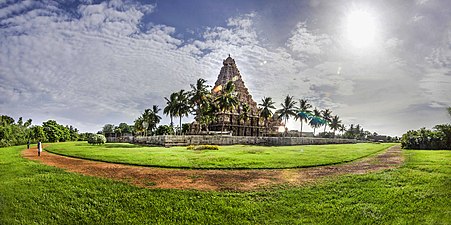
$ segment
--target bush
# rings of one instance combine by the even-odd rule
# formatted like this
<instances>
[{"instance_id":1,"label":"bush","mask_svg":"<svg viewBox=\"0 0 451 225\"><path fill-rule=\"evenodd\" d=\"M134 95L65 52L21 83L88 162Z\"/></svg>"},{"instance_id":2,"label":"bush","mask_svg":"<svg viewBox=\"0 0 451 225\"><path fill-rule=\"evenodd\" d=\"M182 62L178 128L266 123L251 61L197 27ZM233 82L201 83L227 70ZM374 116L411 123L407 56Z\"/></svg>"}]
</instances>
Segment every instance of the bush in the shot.
<instances>
[{"instance_id":1,"label":"bush","mask_svg":"<svg viewBox=\"0 0 451 225\"><path fill-rule=\"evenodd\" d=\"M219 150L219 147L216 145L190 145L186 147L188 148L186 149L191 150Z\"/></svg>"},{"instance_id":2,"label":"bush","mask_svg":"<svg viewBox=\"0 0 451 225\"><path fill-rule=\"evenodd\" d=\"M166 125L161 125L156 129L155 134L158 135L172 135L174 134L174 130L172 126Z\"/></svg>"},{"instance_id":3,"label":"bush","mask_svg":"<svg viewBox=\"0 0 451 225\"><path fill-rule=\"evenodd\" d=\"M411 130L404 134L401 139L401 144L402 148L407 149L430 149L434 150L443 149L451 149L451 124L444 124L442 125L436 125L432 131L425 128L421 128L420 130Z\"/></svg>"},{"instance_id":4,"label":"bush","mask_svg":"<svg viewBox=\"0 0 451 225\"><path fill-rule=\"evenodd\" d=\"M104 144L106 143L106 139L104 135L98 134L93 134L89 136L87 141L88 141L89 144L93 144L93 145L97 144L102 145L100 144Z\"/></svg>"}]
</instances>

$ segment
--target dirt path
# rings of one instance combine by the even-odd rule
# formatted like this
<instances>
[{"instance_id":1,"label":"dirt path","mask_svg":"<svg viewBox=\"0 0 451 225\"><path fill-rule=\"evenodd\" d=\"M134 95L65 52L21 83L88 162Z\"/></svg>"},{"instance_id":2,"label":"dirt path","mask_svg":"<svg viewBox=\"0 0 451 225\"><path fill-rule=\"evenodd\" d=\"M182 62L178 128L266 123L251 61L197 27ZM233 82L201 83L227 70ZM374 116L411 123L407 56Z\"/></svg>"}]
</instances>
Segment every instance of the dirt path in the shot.
<instances>
[{"instance_id":1,"label":"dirt path","mask_svg":"<svg viewBox=\"0 0 451 225\"><path fill-rule=\"evenodd\" d=\"M195 170L152 168L100 162L78 159L51 154L45 151L38 158L36 147L22 152L22 157L32 160L39 161L44 164L61 168L71 172L79 173L90 176L103 177L126 182L142 187L153 188L187 189L208 190L237 190L242 191L259 189L281 184L296 185L301 185L309 182L313 182L326 177L348 174L360 174L387 169L394 168L402 164L404 160L399 144L390 148L377 155L369 157L350 163L338 165L296 169L256 170Z\"/></svg>"}]
</instances>

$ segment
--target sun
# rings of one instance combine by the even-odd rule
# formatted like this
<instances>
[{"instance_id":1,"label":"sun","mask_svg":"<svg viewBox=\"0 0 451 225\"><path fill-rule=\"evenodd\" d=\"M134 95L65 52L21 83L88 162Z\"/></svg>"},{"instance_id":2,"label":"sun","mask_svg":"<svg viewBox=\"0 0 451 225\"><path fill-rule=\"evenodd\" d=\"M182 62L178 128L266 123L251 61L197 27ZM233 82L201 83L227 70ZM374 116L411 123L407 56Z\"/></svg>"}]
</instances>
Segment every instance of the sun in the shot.
<instances>
[{"instance_id":1,"label":"sun","mask_svg":"<svg viewBox=\"0 0 451 225\"><path fill-rule=\"evenodd\" d=\"M375 39L377 28L376 18L369 11L361 9L354 9L347 15L345 23L345 35L348 40L352 46L360 48L364 48L369 47L373 44Z\"/></svg>"}]
</instances>

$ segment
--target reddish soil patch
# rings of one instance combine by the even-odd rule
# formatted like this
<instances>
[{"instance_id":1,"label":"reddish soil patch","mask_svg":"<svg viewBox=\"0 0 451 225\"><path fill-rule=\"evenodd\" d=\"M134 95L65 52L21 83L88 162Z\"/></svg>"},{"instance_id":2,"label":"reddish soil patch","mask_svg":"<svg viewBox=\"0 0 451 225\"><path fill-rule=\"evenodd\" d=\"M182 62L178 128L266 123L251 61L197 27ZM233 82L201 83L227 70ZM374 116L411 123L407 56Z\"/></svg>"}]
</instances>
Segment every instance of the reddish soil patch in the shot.
<instances>
[{"instance_id":1,"label":"reddish soil patch","mask_svg":"<svg viewBox=\"0 0 451 225\"><path fill-rule=\"evenodd\" d=\"M346 174L360 174L387 169L394 168L402 164L404 160L401 150L399 146L394 146L379 154L349 163L337 165L297 169L250 170L197 170L173 169L142 167L92 161L60 156L43 151L38 158L36 148L29 149L22 152L22 157L32 160L39 161L44 164L64 169L71 172L79 173L90 176L102 177L122 181L143 187L152 188L185 189L208 190L237 190L242 191L260 189L282 184L295 185L300 185L316 181L323 178L328 177Z\"/></svg>"}]
</instances>

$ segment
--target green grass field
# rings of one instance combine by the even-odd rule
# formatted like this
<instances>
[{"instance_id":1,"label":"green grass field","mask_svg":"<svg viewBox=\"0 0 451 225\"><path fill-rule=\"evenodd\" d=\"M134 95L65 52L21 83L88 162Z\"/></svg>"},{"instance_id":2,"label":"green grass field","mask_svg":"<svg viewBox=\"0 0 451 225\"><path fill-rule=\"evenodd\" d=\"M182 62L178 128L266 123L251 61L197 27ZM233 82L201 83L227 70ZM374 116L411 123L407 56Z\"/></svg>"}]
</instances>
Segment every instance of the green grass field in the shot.
<instances>
[{"instance_id":1,"label":"green grass field","mask_svg":"<svg viewBox=\"0 0 451 225\"><path fill-rule=\"evenodd\" d=\"M21 158L20 152L25 146L0 148L0 224L153 224L157 223L164 224L300 224L304 223L319 224L451 224L451 151L404 151L406 162L401 168L371 174L342 176L324 181L318 184L295 188L289 187L280 187L271 190L255 192L213 192L166 190L154 190L135 187L119 182L69 173L59 169Z\"/></svg>"},{"instance_id":2,"label":"green grass field","mask_svg":"<svg viewBox=\"0 0 451 225\"><path fill-rule=\"evenodd\" d=\"M350 161L379 152L393 145L394 144L366 144L328 145L284 146L273 147L244 145L220 146L220 150L187 150L186 147L173 147L169 148L159 147L147 147L125 143L109 143L99 146L90 145L84 142L71 142L67 143L58 143L52 144L44 149L51 152L64 155L96 160L137 165L182 168L282 168L308 167L311 166L335 164Z\"/></svg>"}]
</instances>

